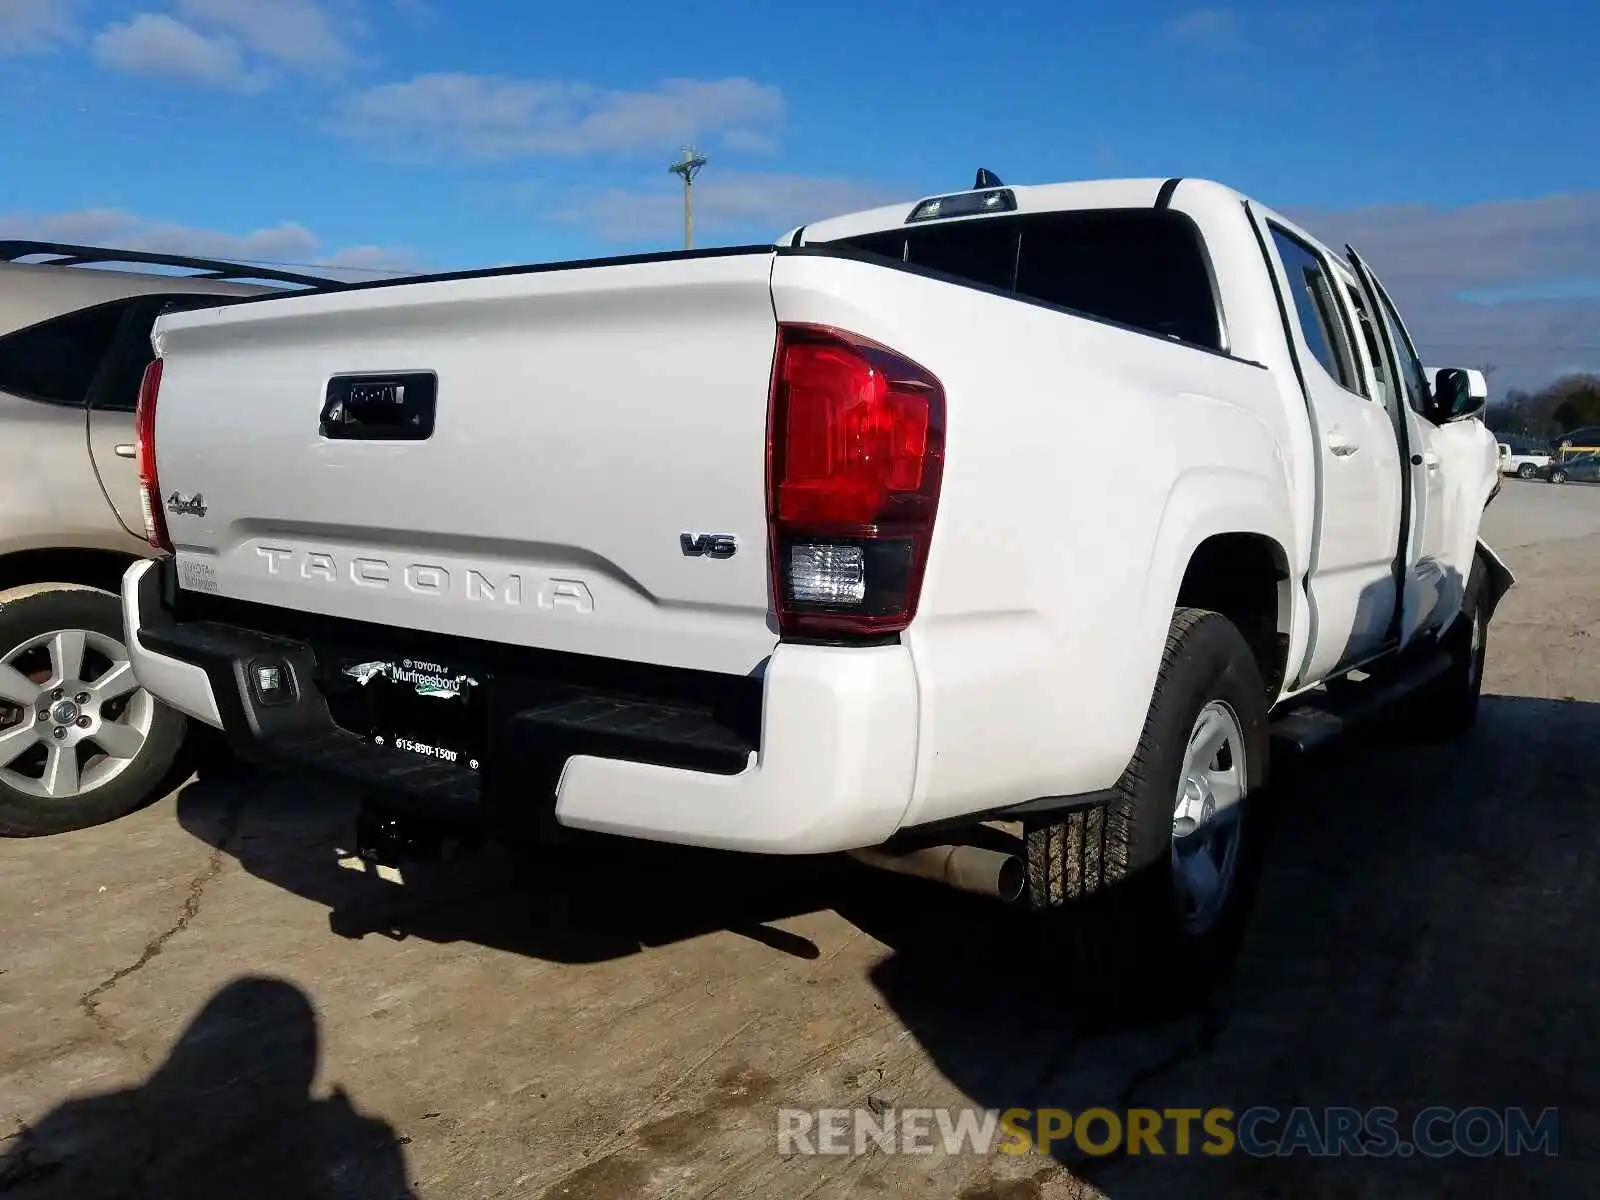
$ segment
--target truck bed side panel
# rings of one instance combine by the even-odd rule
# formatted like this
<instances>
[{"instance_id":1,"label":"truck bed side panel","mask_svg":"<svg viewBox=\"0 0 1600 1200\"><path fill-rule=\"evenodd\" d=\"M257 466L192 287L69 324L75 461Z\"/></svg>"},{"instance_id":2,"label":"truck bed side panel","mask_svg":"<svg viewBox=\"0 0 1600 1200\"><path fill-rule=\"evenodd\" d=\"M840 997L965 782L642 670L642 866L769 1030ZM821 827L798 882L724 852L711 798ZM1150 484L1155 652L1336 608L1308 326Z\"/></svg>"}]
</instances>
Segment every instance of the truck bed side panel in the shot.
<instances>
[{"instance_id":1,"label":"truck bed side panel","mask_svg":"<svg viewBox=\"0 0 1600 1200\"><path fill-rule=\"evenodd\" d=\"M1272 372L1251 363L980 289L864 262L803 252L779 254L772 279L777 318L841 326L894 347L934 373L947 395L947 451L942 492L918 616L905 636L916 664L920 710L918 774L908 824L937 820L999 805L1108 788L1127 766L1145 717L1172 608L1190 552L1210 533L1252 530L1274 538L1291 562L1298 552L1292 514L1288 416Z\"/></svg>"}]
</instances>

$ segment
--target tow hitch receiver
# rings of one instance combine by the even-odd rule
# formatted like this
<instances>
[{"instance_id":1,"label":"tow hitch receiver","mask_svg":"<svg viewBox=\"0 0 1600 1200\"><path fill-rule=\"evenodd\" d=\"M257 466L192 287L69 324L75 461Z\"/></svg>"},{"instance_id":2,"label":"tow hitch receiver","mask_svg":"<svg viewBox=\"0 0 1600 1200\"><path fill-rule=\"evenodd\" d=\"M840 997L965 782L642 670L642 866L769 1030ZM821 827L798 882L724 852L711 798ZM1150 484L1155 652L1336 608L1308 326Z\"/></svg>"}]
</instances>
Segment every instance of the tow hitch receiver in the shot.
<instances>
[{"instance_id":1,"label":"tow hitch receiver","mask_svg":"<svg viewBox=\"0 0 1600 1200\"><path fill-rule=\"evenodd\" d=\"M442 821L392 806L379 799L369 797L363 800L356 821L356 853L361 859L379 866L397 869L409 864L449 862L478 841L477 835L457 822Z\"/></svg>"}]
</instances>

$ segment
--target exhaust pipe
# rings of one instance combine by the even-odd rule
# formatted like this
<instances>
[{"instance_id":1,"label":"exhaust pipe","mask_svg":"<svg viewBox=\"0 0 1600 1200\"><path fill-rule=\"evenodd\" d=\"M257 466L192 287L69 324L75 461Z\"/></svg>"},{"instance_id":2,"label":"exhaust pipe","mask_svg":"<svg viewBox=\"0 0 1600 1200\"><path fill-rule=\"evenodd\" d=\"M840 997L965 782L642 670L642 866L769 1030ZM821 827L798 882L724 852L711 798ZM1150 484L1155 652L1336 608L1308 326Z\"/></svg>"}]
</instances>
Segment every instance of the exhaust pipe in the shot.
<instances>
[{"instance_id":1,"label":"exhaust pipe","mask_svg":"<svg viewBox=\"0 0 1600 1200\"><path fill-rule=\"evenodd\" d=\"M1019 899L1025 885L1026 876L1022 861L1012 854L969 845L940 845L895 854L879 848L848 851L849 856L868 866L892 872L941 882L960 890L996 898L1008 903Z\"/></svg>"}]
</instances>

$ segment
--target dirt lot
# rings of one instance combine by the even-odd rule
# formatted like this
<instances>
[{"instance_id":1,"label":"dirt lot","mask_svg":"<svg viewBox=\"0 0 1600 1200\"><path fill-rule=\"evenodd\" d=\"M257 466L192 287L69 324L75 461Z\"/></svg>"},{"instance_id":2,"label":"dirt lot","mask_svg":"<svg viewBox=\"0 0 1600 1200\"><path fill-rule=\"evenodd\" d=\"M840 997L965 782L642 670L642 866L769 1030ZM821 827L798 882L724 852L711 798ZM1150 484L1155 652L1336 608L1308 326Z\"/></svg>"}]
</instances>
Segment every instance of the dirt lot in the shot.
<instances>
[{"instance_id":1,"label":"dirt lot","mask_svg":"<svg viewBox=\"0 0 1600 1200\"><path fill-rule=\"evenodd\" d=\"M63 838L0 844L0 1195L22 1198L299 1196L548 1197L929 1195L978 1199L1600 1195L1600 886L1600 489L1511 482L1490 513L1491 536L1520 578L1492 629L1486 703L1476 735L1456 748L1422 750L1381 740L1326 755L1283 800L1257 915L1236 980L1211 1011L1157 1030L1090 1029L1065 996L1029 983L1026 946L982 903L830 862L763 862L658 852L530 865L490 853L399 887L337 866L353 807L340 792L267 776L200 781L122 823ZM1390 1106L1408 1114L1428 1105L1559 1107L1559 1156L1424 1159L999 1156L788 1157L776 1153L777 1109L868 1105L907 1107Z\"/></svg>"}]
</instances>

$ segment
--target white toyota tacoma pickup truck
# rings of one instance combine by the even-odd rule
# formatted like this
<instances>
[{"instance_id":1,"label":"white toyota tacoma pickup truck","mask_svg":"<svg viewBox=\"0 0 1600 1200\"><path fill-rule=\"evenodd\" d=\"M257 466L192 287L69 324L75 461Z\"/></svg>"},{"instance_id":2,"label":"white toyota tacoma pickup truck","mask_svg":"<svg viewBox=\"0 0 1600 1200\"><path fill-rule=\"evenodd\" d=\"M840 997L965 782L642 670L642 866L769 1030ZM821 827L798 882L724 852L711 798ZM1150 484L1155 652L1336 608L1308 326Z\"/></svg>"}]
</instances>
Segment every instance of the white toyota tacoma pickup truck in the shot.
<instances>
[{"instance_id":1,"label":"white toyota tacoma pickup truck","mask_svg":"<svg viewBox=\"0 0 1600 1200\"><path fill-rule=\"evenodd\" d=\"M1279 214L1217 183L1182 178L1007 187L984 171L975 189L813 223L769 245L463 273L267 299L162 316L141 401L139 455L156 558L129 569L122 589L128 640L139 681L176 709L223 730L246 757L353 779L390 815L522 836L578 830L768 854L852 851L868 862L1002 896L1049 929L1076 927L1137 977L1225 962L1246 913L1271 753L1317 742L1382 709L1429 736L1463 733L1475 716L1489 616L1512 579L1478 535L1500 473L1470 371L1426 372L1391 300L1356 253L1335 253ZM1094 922L1052 919L1086 900Z\"/></svg>"}]
</instances>

